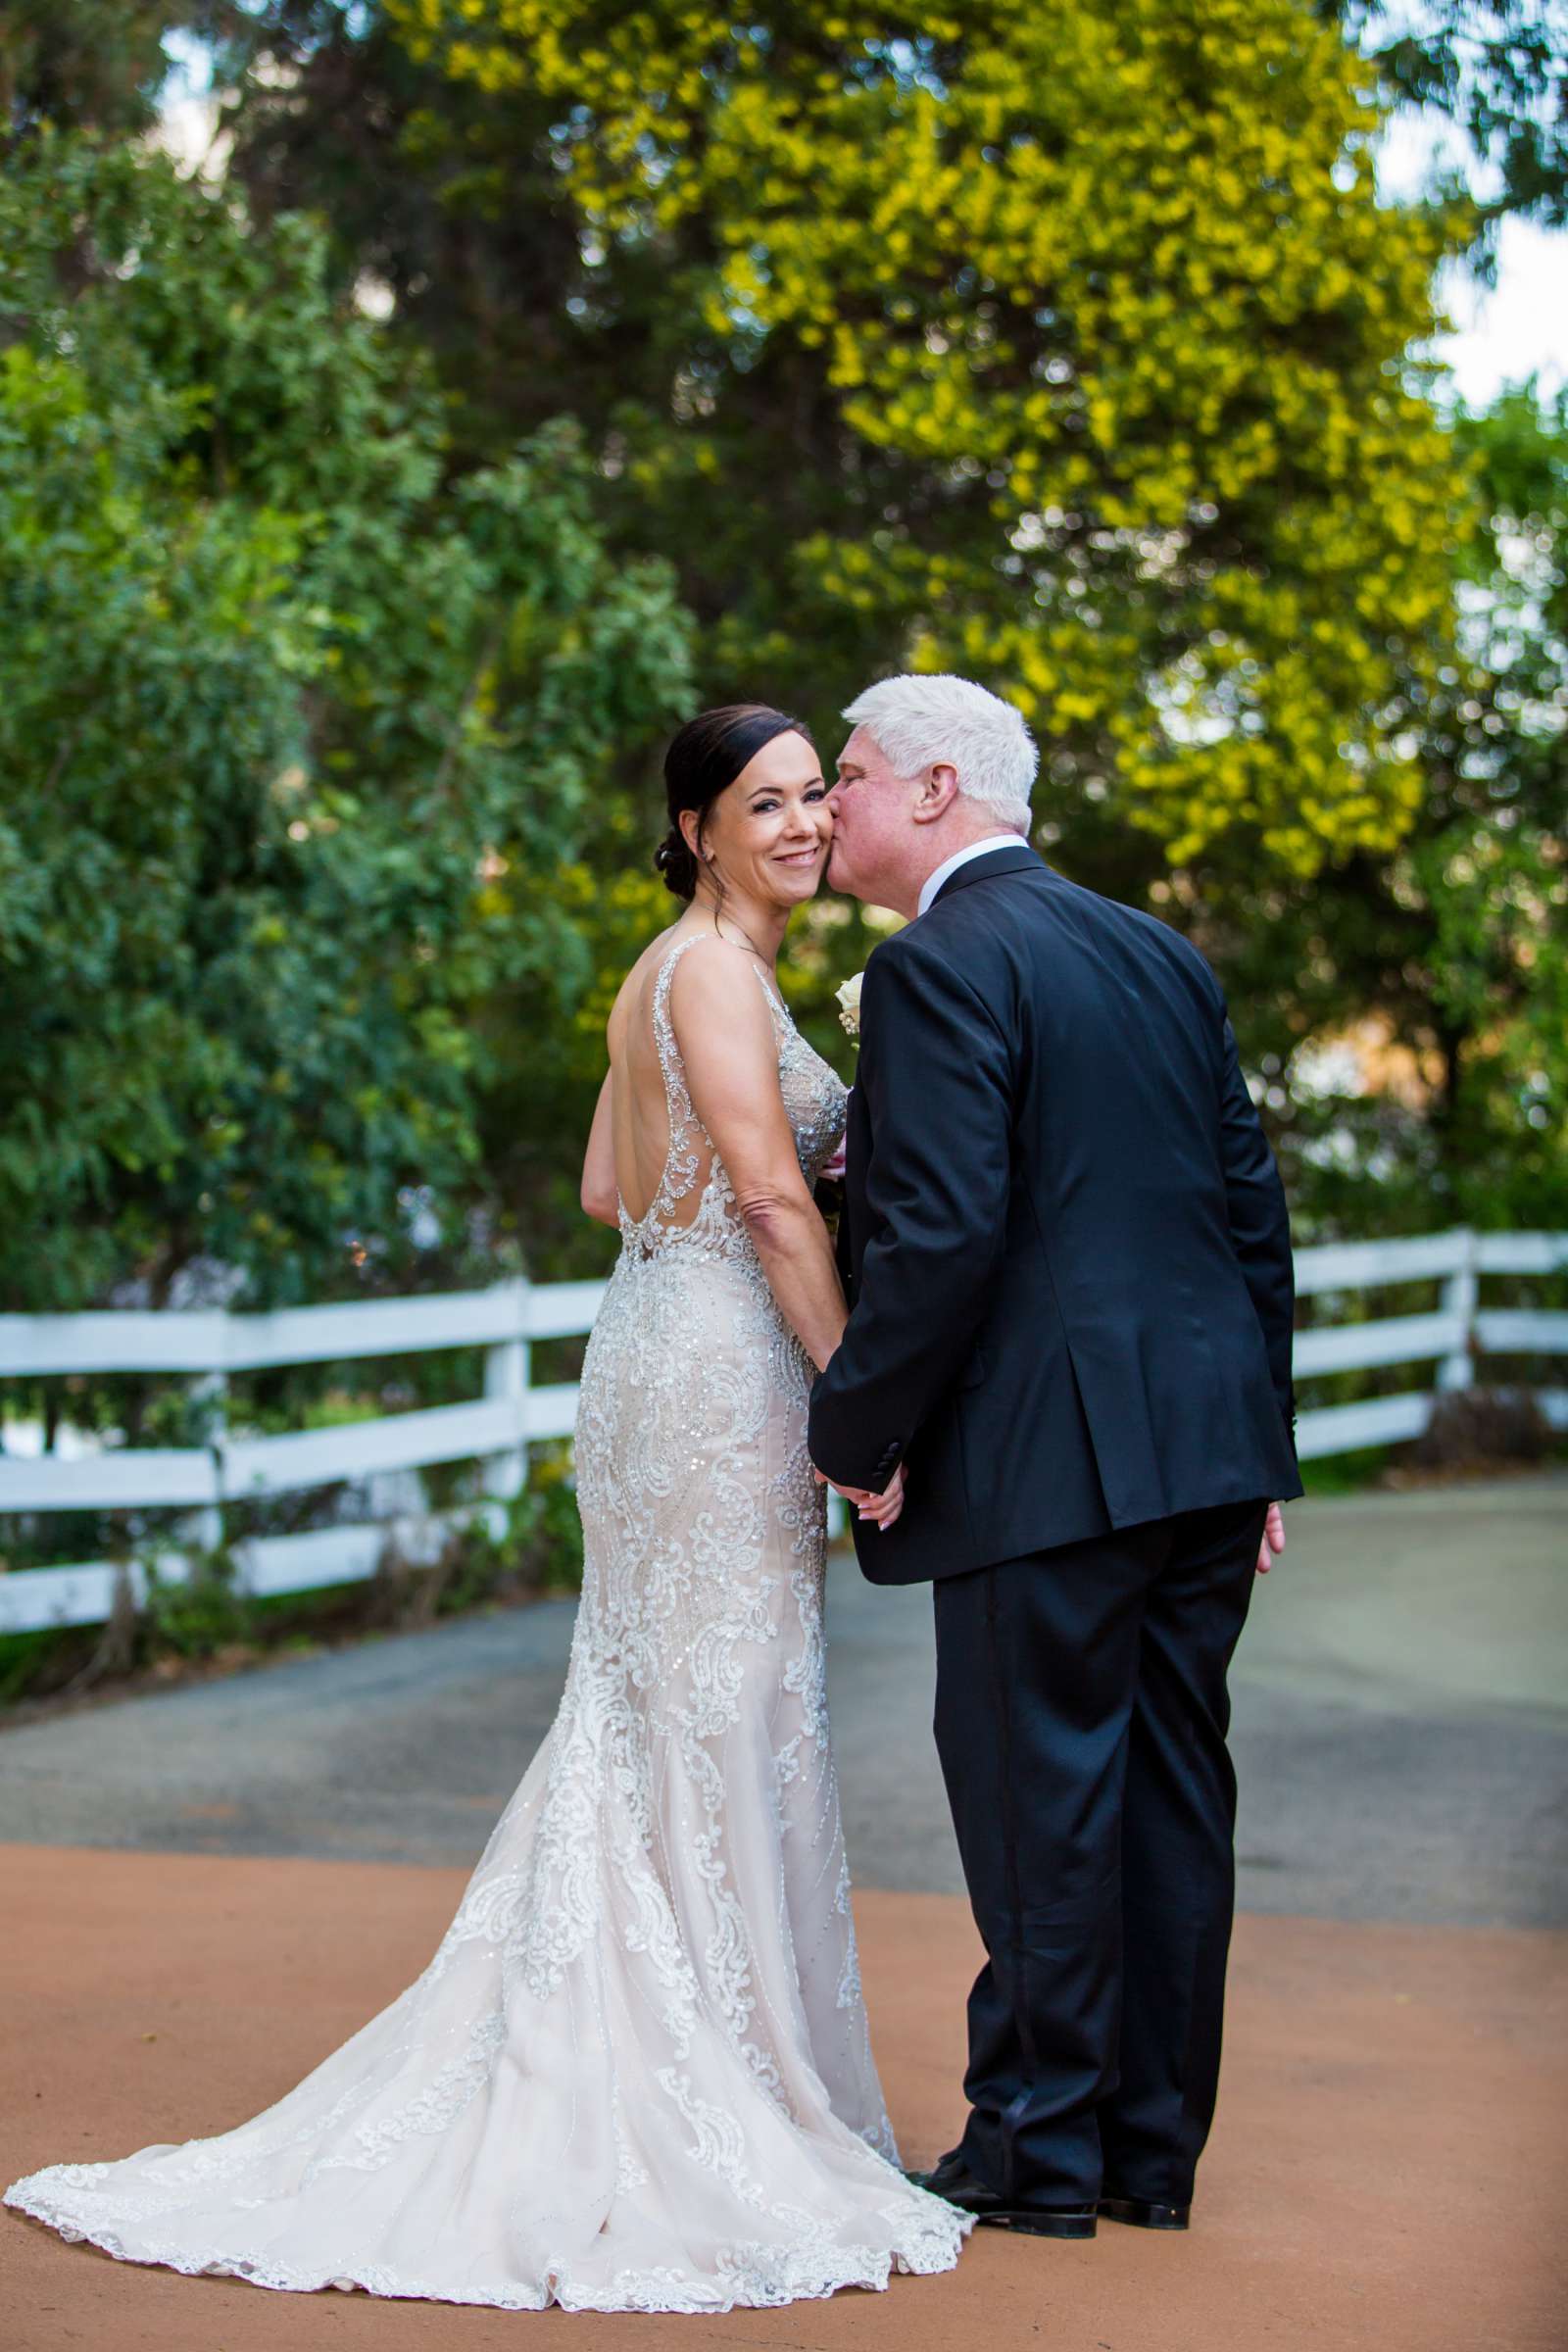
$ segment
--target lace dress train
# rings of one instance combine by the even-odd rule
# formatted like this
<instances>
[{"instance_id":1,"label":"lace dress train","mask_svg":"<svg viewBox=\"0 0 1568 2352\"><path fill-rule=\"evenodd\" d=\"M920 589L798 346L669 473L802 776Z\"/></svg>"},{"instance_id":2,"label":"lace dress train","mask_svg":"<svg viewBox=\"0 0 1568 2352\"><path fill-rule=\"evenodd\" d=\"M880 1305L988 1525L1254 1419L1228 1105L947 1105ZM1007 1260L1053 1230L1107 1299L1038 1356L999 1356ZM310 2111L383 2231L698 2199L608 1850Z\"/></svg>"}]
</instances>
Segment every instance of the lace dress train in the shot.
<instances>
[{"instance_id":1,"label":"lace dress train","mask_svg":"<svg viewBox=\"0 0 1568 2352\"><path fill-rule=\"evenodd\" d=\"M441 1942L420 1977L270 2107L230 2131L104 2162L55 2164L12 2183L3 2203L119 2258L299 2291L332 2287L513 2309L700 2312L776 2304L955 2265L969 2219L904 2180L869 2045L823 1692L824 1503L805 1451L809 1362L773 1301L721 1164L694 1114L668 1011L669 982L693 933L670 950L657 976L653 1016L669 1111L669 1150L659 1193L641 1221L620 1207L621 1250L586 1348L575 1435L585 1576L561 1709L491 1835ZM804 1171L813 1177L842 1134L845 1091L748 957L773 1010L781 1079Z\"/></svg>"}]
</instances>

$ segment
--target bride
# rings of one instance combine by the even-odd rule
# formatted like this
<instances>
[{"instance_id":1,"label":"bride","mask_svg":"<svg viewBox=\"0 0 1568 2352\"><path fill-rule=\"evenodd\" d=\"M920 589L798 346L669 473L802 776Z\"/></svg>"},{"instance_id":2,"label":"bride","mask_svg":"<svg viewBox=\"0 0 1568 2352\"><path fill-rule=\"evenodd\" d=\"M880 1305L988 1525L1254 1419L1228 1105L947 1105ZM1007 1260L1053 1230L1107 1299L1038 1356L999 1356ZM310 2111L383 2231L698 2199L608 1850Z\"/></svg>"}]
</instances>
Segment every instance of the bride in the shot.
<instances>
[{"instance_id":1,"label":"bride","mask_svg":"<svg viewBox=\"0 0 1568 2352\"><path fill-rule=\"evenodd\" d=\"M793 1025L773 972L791 911L816 891L833 828L816 755L803 727L769 708L740 706L701 713L671 743L665 765L671 825L657 861L685 909L627 974L609 1022L610 1064L586 1148L582 1200L622 1242L585 1354L575 1436L585 1572L564 1691L555 1722L494 1828L441 1942L420 1977L272 2106L225 2132L101 2162L53 2164L11 2184L3 2202L119 2258L299 2291L330 2287L512 2309L703 2312L770 2305L953 2267L971 2218L904 2178L868 2041L825 1706L822 1616L826 1503L806 1452L808 1384L838 1344L847 1313L811 1185L843 1136L845 1087ZM903 1505L898 1484L857 1507L890 1521Z\"/></svg>"}]
</instances>

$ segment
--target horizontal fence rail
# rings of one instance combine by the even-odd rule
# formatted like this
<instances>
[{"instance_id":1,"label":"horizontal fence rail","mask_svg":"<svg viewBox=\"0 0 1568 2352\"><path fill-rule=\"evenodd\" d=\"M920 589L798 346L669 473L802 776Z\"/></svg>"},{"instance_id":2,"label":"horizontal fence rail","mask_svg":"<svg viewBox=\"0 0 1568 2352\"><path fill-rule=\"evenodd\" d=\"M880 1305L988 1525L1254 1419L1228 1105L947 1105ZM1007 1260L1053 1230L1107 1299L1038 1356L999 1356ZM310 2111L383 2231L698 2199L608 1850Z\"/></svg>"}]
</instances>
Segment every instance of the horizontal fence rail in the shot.
<instances>
[{"instance_id":1,"label":"horizontal fence rail","mask_svg":"<svg viewBox=\"0 0 1568 2352\"><path fill-rule=\"evenodd\" d=\"M1441 1280L1443 1300L1438 1310L1297 1332L1292 1366L1298 1381L1325 1374L1407 1363L1437 1365L1434 1387L1299 1411L1296 1434L1298 1456L1304 1460L1417 1439L1424 1435L1439 1396L1473 1386L1481 1355L1537 1356L1568 1353L1568 1315L1541 1308L1486 1309L1479 1305L1479 1284L1485 1276L1545 1276L1568 1270L1568 1235L1545 1233L1481 1233L1459 1228L1446 1233L1381 1242L1333 1244L1295 1252L1297 1296L1319 1297ZM1568 1390L1536 1388L1535 1403L1553 1427L1568 1428Z\"/></svg>"},{"instance_id":2,"label":"horizontal fence rail","mask_svg":"<svg viewBox=\"0 0 1568 2352\"><path fill-rule=\"evenodd\" d=\"M445 1513L409 1509L296 1535L249 1538L233 1544L244 1586L257 1595L299 1592L370 1578L389 1544L410 1561L434 1559L452 1529L477 1520L499 1533L508 1501L526 1485L528 1445L572 1435L577 1387L530 1382L531 1343L586 1334L606 1289L597 1280L535 1285L519 1278L474 1292L292 1308L270 1313L104 1311L63 1316L0 1316L0 1377L136 1372L182 1377L194 1383L212 1418L208 1445L0 1456L0 1514L168 1508L191 1512L185 1542L153 1547L159 1574L172 1582L190 1574L197 1553L223 1541L223 1506L326 1485L413 1475L437 1463L481 1462L482 1494ZM1303 1460L1422 1436L1439 1396L1473 1384L1479 1357L1568 1355L1568 1311L1481 1305L1479 1286L1488 1275L1544 1276L1568 1270L1568 1234L1456 1231L1408 1239L1326 1245L1295 1253L1298 1297L1322 1298L1440 1280L1443 1298L1437 1310L1313 1327L1296 1335L1296 1380L1406 1364L1436 1366L1430 1387L1299 1411L1296 1439ZM227 1375L281 1366L357 1360L477 1346L485 1348L484 1395L471 1400L272 1437L228 1432L221 1415ZM0 1635L104 1622L122 1580L138 1607L146 1597L147 1569L136 1559L16 1571L0 1578ZM1568 1389L1531 1392L1552 1426L1568 1429Z\"/></svg>"}]
</instances>

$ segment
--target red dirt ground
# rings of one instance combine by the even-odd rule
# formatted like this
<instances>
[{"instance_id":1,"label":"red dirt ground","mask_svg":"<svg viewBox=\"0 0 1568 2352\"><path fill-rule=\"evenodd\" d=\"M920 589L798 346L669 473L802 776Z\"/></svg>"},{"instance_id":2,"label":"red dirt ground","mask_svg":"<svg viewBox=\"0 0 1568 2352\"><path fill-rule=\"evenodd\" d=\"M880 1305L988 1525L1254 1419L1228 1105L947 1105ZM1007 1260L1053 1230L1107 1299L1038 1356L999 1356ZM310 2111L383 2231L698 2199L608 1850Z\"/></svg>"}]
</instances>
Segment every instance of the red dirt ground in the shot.
<instances>
[{"instance_id":1,"label":"red dirt ground","mask_svg":"<svg viewBox=\"0 0 1568 2352\"><path fill-rule=\"evenodd\" d=\"M897 2345L899 2352L1561 2352L1568 2343L1568 2272L1561 2205L1568 2100L1568 1936L1246 1917L1237 1926L1221 2106L1189 2236L1157 2236L1104 2225L1093 2244L1065 2244L975 2231L956 2273L766 2312L662 2319L514 2314L331 2292L303 2296L118 2262L8 2210L0 2212L0 2345L12 2352L495 2352L518 2347L776 2347L805 2352ZM270 2103L420 1972L467 1883L463 1870L0 1845L5 1945L0 1971L1 2184L51 2161L99 2159L224 2129ZM856 1902L876 2048L906 2162L930 2160L957 2123L963 1998L977 1951L966 1908L954 1898L865 1892Z\"/></svg>"}]
</instances>

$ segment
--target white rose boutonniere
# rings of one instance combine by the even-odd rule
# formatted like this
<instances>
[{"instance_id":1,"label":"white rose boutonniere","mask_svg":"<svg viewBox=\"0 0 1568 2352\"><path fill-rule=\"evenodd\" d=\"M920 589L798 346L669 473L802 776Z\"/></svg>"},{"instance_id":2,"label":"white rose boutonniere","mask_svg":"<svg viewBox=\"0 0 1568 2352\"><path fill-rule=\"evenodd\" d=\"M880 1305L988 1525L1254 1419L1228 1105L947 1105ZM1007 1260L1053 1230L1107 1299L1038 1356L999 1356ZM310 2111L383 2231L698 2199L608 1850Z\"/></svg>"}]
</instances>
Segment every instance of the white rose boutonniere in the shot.
<instances>
[{"instance_id":1,"label":"white rose boutonniere","mask_svg":"<svg viewBox=\"0 0 1568 2352\"><path fill-rule=\"evenodd\" d=\"M858 1040L859 1033L859 1007L861 988L864 975L862 971L853 976L841 985L836 992L836 1000L840 1007L841 1022L848 1035Z\"/></svg>"}]
</instances>

